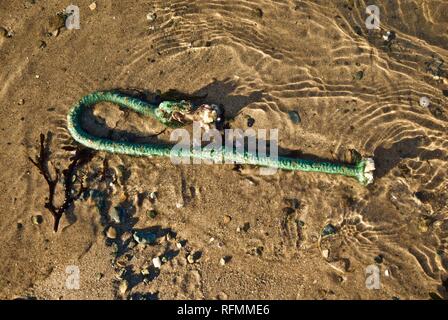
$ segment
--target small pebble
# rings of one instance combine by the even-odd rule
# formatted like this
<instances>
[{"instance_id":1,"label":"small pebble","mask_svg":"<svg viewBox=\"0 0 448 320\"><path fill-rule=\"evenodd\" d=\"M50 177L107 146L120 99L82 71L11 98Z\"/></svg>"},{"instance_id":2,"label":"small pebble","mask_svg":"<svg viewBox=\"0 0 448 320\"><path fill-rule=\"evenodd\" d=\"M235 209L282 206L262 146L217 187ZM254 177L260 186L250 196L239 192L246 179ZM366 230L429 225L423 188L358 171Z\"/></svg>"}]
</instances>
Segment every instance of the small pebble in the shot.
<instances>
[{"instance_id":1,"label":"small pebble","mask_svg":"<svg viewBox=\"0 0 448 320\"><path fill-rule=\"evenodd\" d=\"M144 276L146 276L150 274L149 269L146 267L141 270L141 274Z\"/></svg>"},{"instance_id":2,"label":"small pebble","mask_svg":"<svg viewBox=\"0 0 448 320\"><path fill-rule=\"evenodd\" d=\"M125 232L121 235L121 239L124 243L125 242L131 238L132 236L133 235L129 232Z\"/></svg>"},{"instance_id":3,"label":"small pebble","mask_svg":"<svg viewBox=\"0 0 448 320\"><path fill-rule=\"evenodd\" d=\"M230 217L232 216L226 215L225 214L223 221L224 224L226 224L230 223L232 218Z\"/></svg>"},{"instance_id":4,"label":"small pebble","mask_svg":"<svg viewBox=\"0 0 448 320\"><path fill-rule=\"evenodd\" d=\"M230 256L225 256L221 258L219 262L221 266L223 266L232 259L231 258Z\"/></svg>"},{"instance_id":5,"label":"small pebble","mask_svg":"<svg viewBox=\"0 0 448 320\"><path fill-rule=\"evenodd\" d=\"M96 9L97 7L97 6L96 2L94 2L89 5L89 9L92 11Z\"/></svg>"},{"instance_id":6,"label":"small pebble","mask_svg":"<svg viewBox=\"0 0 448 320\"><path fill-rule=\"evenodd\" d=\"M156 257L152 259L152 260L154 267L160 269L161 265L161 261L159 257Z\"/></svg>"},{"instance_id":7,"label":"small pebble","mask_svg":"<svg viewBox=\"0 0 448 320\"><path fill-rule=\"evenodd\" d=\"M180 249L182 248L182 246L181 242L177 242L176 245L177 248Z\"/></svg>"},{"instance_id":8,"label":"small pebble","mask_svg":"<svg viewBox=\"0 0 448 320\"><path fill-rule=\"evenodd\" d=\"M326 236L332 235L336 233L337 231L337 229L331 224L329 224L325 226L322 230L322 231L321 235L325 237Z\"/></svg>"},{"instance_id":9,"label":"small pebble","mask_svg":"<svg viewBox=\"0 0 448 320\"><path fill-rule=\"evenodd\" d=\"M22 105L26 102L25 101L24 99L20 99L18 103L18 105Z\"/></svg>"},{"instance_id":10,"label":"small pebble","mask_svg":"<svg viewBox=\"0 0 448 320\"><path fill-rule=\"evenodd\" d=\"M324 249L323 251L322 249L322 256L326 259L328 259L329 255L329 251L328 249Z\"/></svg>"},{"instance_id":11,"label":"small pebble","mask_svg":"<svg viewBox=\"0 0 448 320\"><path fill-rule=\"evenodd\" d=\"M147 20L150 22L151 22L155 21L157 17L156 13L152 12L149 12L146 16Z\"/></svg>"},{"instance_id":12,"label":"small pebble","mask_svg":"<svg viewBox=\"0 0 448 320\"><path fill-rule=\"evenodd\" d=\"M125 280L124 280L120 283L119 288L119 292L121 295L125 295L128 289L128 282Z\"/></svg>"},{"instance_id":13,"label":"small pebble","mask_svg":"<svg viewBox=\"0 0 448 320\"><path fill-rule=\"evenodd\" d=\"M381 255L379 255L375 257L374 260L377 264L381 264L383 261L383 256Z\"/></svg>"},{"instance_id":14,"label":"small pebble","mask_svg":"<svg viewBox=\"0 0 448 320\"><path fill-rule=\"evenodd\" d=\"M40 77L37 73L35 76L36 79L39 79Z\"/></svg>"},{"instance_id":15,"label":"small pebble","mask_svg":"<svg viewBox=\"0 0 448 320\"><path fill-rule=\"evenodd\" d=\"M147 213L148 218L154 219L157 215L157 214L156 210L152 209L153 210L148 210Z\"/></svg>"},{"instance_id":16,"label":"small pebble","mask_svg":"<svg viewBox=\"0 0 448 320\"><path fill-rule=\"evenodd\" d=\"M357 80L361 80L363 78L364 74L364 72L362 71L358 71L357 73L356 71L354 78Z\"/></svg>"},{"instance_id":17,"label":"small pebble","mask_svg":"<svg viewBox=\"0 0 448 320\"><path fill-rule=\"evenodd\" d=\"M115 239L117 237L117 233L115 228L111 226L112 227L109 227L106 233L107 238L111 239Z\"/></svg>"},{"instance_id":18,"label":"small pebble","mask_svg":"<svg viewBox=\"0 0 448 320\"><path fill-rule=\"evenodd\" d=\"M40 225L43 221L43 216L41 215L34 215L32 218L32 223L36 225Z\"/></svg>"},{"instance_id":19,"label":"small pebble","mask_svg":"<svg viewBox=\"0 0 448 320\"><path fill-rule=\"evenodd\" d=\"M121 223L121 218L124 214L125 213L124 209L118 206L113 208L109 211L109 217L111 221L117 223Z\"/></svg>"},{"instance_id":20,"label":"small pebble","mask_svg":"<svg viewBox=\"0 0 448 320\"><path fill-rule=\"evenodd\" d=\"M291 112L288 112L289 117L294 124L299 124L301 121L301 119L298 113L299 112L293 111L289 111Z\"/></svg>"},{"instance_id":21,"label":"small pebble","mask_svg":"<svg viewBox=\"0 0 448 320\"><path fill-rule=\"evenodd\" d=\"M154 191L149 194L149 198L153 201L156 201L157 199L157 192Z\"/></svg>"},{"instance_id":22,"label":"small pebble","mask_svg":"<svg viewBox=\"0 0 448 320\"><path fill-rule=\"evenodd\" d=\"M247 125L248 127L252 127L254 125L255 121L256 120L251 117L250 116L247 120Z\"/></svg>"},{"instance_id":23,"label":"small pebble","mask_svg":"<svg viewBox=\"0 0 448 320\"><path fill-rule=\"evenodd\" d=\"M419 101L420 106L423 107L429 107L430 103L430 102L429 98L425 97L421 97Z\"/></svg>"},{"instance_id":24,"label":"small pebble","mask_svg":"<svg viewBox=\"0 0 448 320\"><path fill-rule=\"evenodd\" d=\"M194 254L189 254L187 257L187 259L188 263L192 264L196 262L195 261Z\"/></svg>"},{"instance_id":25,"label":"small pebble","mask_svg":"<svg viewBox=\"0 0 448 320\"><path fill-rule=\"evenodd\" d=\"M390 273L388 269L387 268L384 272L385 276L388 277L390 276Z\"/></svg>"},{"instance_id":26,"label":"small pebble","mask_svg":"<svg viewBox=\"0 0 448 320\"><path fill-rule=\"evenodd\" d=\"M383 35L383 39L388 42L389 42L395 39L396 37L396 35L394 31L388 31Z\"/></svg>"}]
</instances>

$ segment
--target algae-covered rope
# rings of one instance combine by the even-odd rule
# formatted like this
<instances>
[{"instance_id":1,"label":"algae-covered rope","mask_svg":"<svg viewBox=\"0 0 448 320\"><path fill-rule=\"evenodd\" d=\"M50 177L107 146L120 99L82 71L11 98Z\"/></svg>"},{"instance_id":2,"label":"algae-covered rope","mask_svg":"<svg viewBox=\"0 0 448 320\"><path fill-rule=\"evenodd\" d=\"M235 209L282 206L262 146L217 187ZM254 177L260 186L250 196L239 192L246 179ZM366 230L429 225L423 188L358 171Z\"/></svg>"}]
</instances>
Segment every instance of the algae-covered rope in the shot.
<instances>
[{"instance_id":1,"label":"algae-covered rope","mask_svg":"<svg viewBox=\"0 0 448 320\"><path fill-rule=\"evenodd\" d=\"M153 118L168 127L179 127L183 125L185 118L196 112L198 108L193 107L191 103L184 101L164 101L157 105L147 103L141 100L124 95L119 92L96 92L83 97L70 111L67 116L69 132L76 141L85 146L93 149L112 153L139 156L172 156L172 146L164 144L157 144L126 142L115 141L101 137L97 137L85 131L81 126L81 116L85 109L101 102L109 102ZM355 164L337 163L279 156L278 158L262 157L246 151L241 153L221 147L218 152L211 153L210 150L200 149L202 150L178 149L176 156L196 158L206 160L226 159L226 161L234 161L238 163L277 168L288 170L325 173L341 175L355 178L361 183L365 185L373 182L374 161L369 158L360 160ZM211 122L209 114L211 109L205 108L202 113L202 117Z\"/></svg>"}]
</instances>

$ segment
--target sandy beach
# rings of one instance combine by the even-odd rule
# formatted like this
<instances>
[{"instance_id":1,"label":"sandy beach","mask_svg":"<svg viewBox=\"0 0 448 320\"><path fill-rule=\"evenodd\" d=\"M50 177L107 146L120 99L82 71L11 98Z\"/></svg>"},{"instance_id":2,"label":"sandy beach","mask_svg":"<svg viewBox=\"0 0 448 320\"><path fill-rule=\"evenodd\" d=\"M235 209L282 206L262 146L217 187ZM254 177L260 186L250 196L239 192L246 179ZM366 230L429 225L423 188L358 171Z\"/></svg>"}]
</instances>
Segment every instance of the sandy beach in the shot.
<instances>
[{"instance_id":1,"label":"sandy beach","mask_svg":"<svg viewBox=\"0 0 448 320\"><path fill-rule=\"evenodd\" d=\"M157 1L63 0L0 0L0 281L0 299L444 299L448 296L448 0L418 0L374 1L379 10L379 28L368 28L366 7L372 3L360 0L312 1L274 0L161 0ZM279 155L353 163L358 155L375 159L374 183L364 186L354 179L336 175L278 170L274 175L262 175L256 166L224 164L174 164L166 157L138 157L83 149L67 131L67 113L84 95L101 90L117 90L145 101L186 99L194 102L220 105L224 109L227 128L278 129ZM146 143L168 143L173 130L150 118L108 103L99 103L83 119L83 126L96 136L119 141ZM59 209L67 198L74 197L64 210L56 233L51 211L44 205L50 201ZM65 9L71 4L79 8L79 28L67 29ZM38 168L42 154L44 166L55 183L53 200L47 181ZM41 133L44 137L43 150L40 144Z\"/></svg>"}]
</instances>

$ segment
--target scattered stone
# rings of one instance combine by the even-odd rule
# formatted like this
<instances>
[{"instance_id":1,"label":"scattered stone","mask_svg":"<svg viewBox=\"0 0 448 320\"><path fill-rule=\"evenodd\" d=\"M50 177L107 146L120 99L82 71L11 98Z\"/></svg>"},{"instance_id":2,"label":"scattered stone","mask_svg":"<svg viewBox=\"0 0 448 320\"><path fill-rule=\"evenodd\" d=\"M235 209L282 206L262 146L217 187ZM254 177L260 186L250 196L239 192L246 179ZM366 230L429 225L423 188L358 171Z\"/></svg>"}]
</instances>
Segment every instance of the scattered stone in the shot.
<instances>
[{"instance_id":1,"label":"scattered stone","mask_svg":"<svg viewBox=\"0 0 448 320\"><path fill-rule=\"evenodd\" d=\"M119 206L116 206L109 211L109 217L111 221L118 224L121 223L121 219L125 214L125 209Z\"/></svg>"},{"instance_id":2,"label":"scattered stone","mask_svg":"<svg viewBox=\"0 0 448 320\"><path fill-rule=\"evenodd\" d=\"M119 292L121 295L125 295L128 289L128 282L125 280L124 280L120 283L119 288Z\"/></svg>"},{"instance_id":3,"label":"scattered stone","mask_svg":"<svg viewBox=\"0 0 448 320\"><path fill-rule=\"evenodd\" d=\"M149 12L146 16L147 20L150 22L152 22L156 20L157 16L155 12Z\"/></svg>"},{"instance_id":4,"label":"scattered stone","mask_svg":"<svg viewBox=\"0 0 448 320\"><path fill-rule=\"evenodd\" d=\"M393 31L388 31L383 35L383 39L387 42L391 42L392 40L396 39L396 33Z\"/></svg>"},{"instance_id":5,"label":"scattered stone","mask_svg":"<svg viewBox=\"0 0 448 320\"><path fill-rule=\"evenodd\" d=\"M197 262L199 259L201 255L201 252L195 252L193 253L194 252L190 253L187 257L187 259L188 263L192 264Z\"/></svg>"},{"instance_id":6,"label":"scattered stone","mask_svg":"<svg viewBox=\"0 0 448 320\"><path fill-rule=\"evenodd\" d=\"M180 249L182 248L182 246L181 242L177 242L176 245L177 248Z\"/></svg>"},{"instance_id":7,"label":"scattered stone","mask_svg":"<svg viewBox=\"0 0 448 320\"><path fill-rule=\"evenodd\" d=\"M107 231L106 234L107 238L111 239L115 239L117 237L117 233L115 228L111 226L110 226Z\"/></svg>"},{"instance_id":8,"label":"scattered stone","mask_svg":"<svg viewBox=\"0 0 448 320\"><path fill-rule=\"evenodd\" d=\"M153 232L135 231L133 235L134 240L138 243L141 244L154 244L157 238L156 234L152 233Z\"/></svg>"},{"instance_id":9,"label":"scattered stone","mask_svg":"<svg viewBox=\"0 0 448 320\"><path fill-rule=\"evenodd\" d=\"M387 268L384 272L385 276L388 277L390 276L390 273L388 269Z\"/></svg>"},{"instance_id":10,"label":"scattered stone","mask_svg":"<svg viewBox=\"0 0 448 320\"><path fill-rule=\"evenodd\" d=\"M104 275L101 273L97 273L96 279L98 280L98 281L102 279Z\"/></svg>"},{"instance_id":11,"label":"scattered stone","mask_svg":"<svg viewBox=\"0 0 448 320\"><path fill-rule=\"evenodd\" d=\"M157 200L157 192L154 191L150 193L149 196L149 197L153 202Z\"/></svg>"},{"instance_id":12,"label":"scattered stone","mask_svg":"<svg viewBox=\"0 0 448 320\"><path fill-rule=\"evenodd\" d=\"M298 113L299 112L293 111L289 111L288 113L289 117L294 124L299 124L301 121L301 119Z\"/></svg>"},{"instance_id":13,"label":"scattered stone","mask_svg":"<svg viewBox=\"0 0 448 320\"><path fill-rule=\"evenodd\" d=\"M230 217L232 216L226 215L225 214L223 221L224 224L226 224L230 223L232 218Z\"/></svg>"},{"instance_id":14,"label":"scattered stone","mask_svg":"<svg viewBox=\"0 0 448 320\"><path fill-rule=\"evenodd\" d=\"M35 225L40 225L43 221L43 216L41 215L36 215L32 216L32 223Z\"/></svg>"},{"instance_id":15,"label":"scattered stone","mask_svg":"<svg viewBox=\"0 0 448 320\"><path fill-rule=\"evenodd\" d=\"M253 118L249 116L247 120L247 125L248 127L252 127L254 124L255 123L255 119L253 119Z\"/></svg>"},{"instance_id":16,"label":"scattered stone","mask_svg":"<svg viewBox=\"0 0 448 320\"><path fill-rule=\"evenodd\" d=\"M148 218L154 219L157 215L157 211L153 209L149 210L148 209L147 214Z\"/></svg>"},{"instance_id":17,"label":"scattered stone","mask_svg":"<svg viewBox=\"0 0 448 320\"><path fill-rule=\"evenodd\" d=\"M42 49L43 49L47 47L47 43L46 42L41 40L39 43L39 48Z\"/></svg>"},{"instance_id":18,"label":"scattered stone","mask_svg":"<svg viewBox=\"0 0 448 320\"><path fill-rule=\"evenodd\" d=\"M361 71L357 71L354 76L355 81L356 80L360 80L363 79L364 75L364 73L361 69Z\"/></svg>"},{"instance_id":19,"label":"scattered stone","mask_svg":"<svg viewBox=\"0 0 448 320\"><path fill-rule=\"evenodd\" d=\"M194 258L192 254L189 254L187 257L187 259L188 263L192 264L196 262L195 261Z\"/></svg>"},{"instance_id":20,"label":"scattered stone","mask_svg":"<svg viewBox=\"0 0 448 320\"><path fill-rule=\"evenodd\" d=\"M430 102L429 98L424 96L425 97L421 97L419 101L420 106L425 108L429 107L430 103Z\"/></svg>"},{"instance_id":21,"label":"scattered stone","mask_svg":"<svg viewBox=\"0 0 448 320\"><path fill-rule=\"evenodd\" d=\"M96 9L97 7L97 6L96 2L94 2L89 5L89 9L92 11Z\"/></svg>"},{"instance_id":22,"label":"scattered stone","mask_svg":"<svg viewBox=\"0 0 448 320\"><path fill-rule=\"evenodd\" d=\"M337 231L336 227L335 227L331 224L327 224L322 230L321 234L323 237L332 235L336 233Z\"/></svg>"},{"instance_id":23,"label":"scattered stone","mask_svg":"<svg viewBox=\"0 0 448 320\"><path fill-rule=\"evenodd\" d=\"M39 79L40 77L37 73L35 76L36 79Z\"/></svg>"},{"instance_id":24,"label":"scattered stone","mask_svg":"<svg viewBox=\"0 0 448 320\"><path fill-rule=\"evenodd\" d=\"M374 260L377 264L381 264L382 263L384 258L383 257L381 254L379 255L374 258Z\"/></svg>"},{"instance_id":25,"label":"scattered stone","mask_svg":"<svg viewBox=\"0 0 448 320\"><path fill-rule=\"evenodd\" d=\"M161 261L159 257L156 257L152 259L152 260L154 267L160 269L161 265Z\"/></svg>"},{"instance_id":26,"label":"scattered stone","mask_svg":"<svg viewBox=\"0 0 448 320\"><path fill-rule=\"evenodd\" d=\"M250 227L250 223L248 222L247 222L242 226L241 230L245 231L243 232L248 232L248 231Z\"/></svg>"},{"instance_id":27,"label":"scattered stone","mask_svg":"<svg viewBox=\"0 0 448 320\"><path fill-rule=\"evenodd\" d=\"M173 238L173 237L170 232L168 232L165 237L167 241L171 241Z\"/></svg>"},{"instance_id":28,"label":"scattered stone","mask_svg":"<svg viewBox=\"0 0 448 320\"><path fill-rule=\"evenodd\" d=\"M225 256L221 258L219 262L221 266L223 266L231 260L231 256Z\"/></svg>"},{"instance_id":29,"label":"scattered stone","mask_svg":"<svg viewBox=\"0 0 448 320\"><path fill-rule=\"evenodd\" d=\"M143 267L145 268L142 268L141 273L143 276L146 276L150 274L149 269L147 267Z\"/></svg>"},{"instance_id":30,"label":"scattered stone","mask_svg":"<svg viewBox=\"0 0 448 320\"><path fill-rule=\"evenodd\" d=\"M328 249L324 249L323 251L322 249L322 256L326 259L328 259L329 255L329 251Z\"/></svg>"},{"instance_id":31,"label":"scattered stone","mask_svg":"<svg viewBox=\"0 0 448 320\"><path fill-rule=\"evenodd\" d=\"M121 235L121 239L124 243L125 242L131 238L132 236L133 235L129 232L125 232Z\"/></svg>"},{"instance_id":32,"label":"scattered stone","mask_svg":"<svg viewBox=\"0 0 448 320\"><path fill-rule=\"evenodd\" d=\"M22 105L26 102L25 101L24 99L20 99L18 102L18 105Z\"/></svg>"}]
</instances>

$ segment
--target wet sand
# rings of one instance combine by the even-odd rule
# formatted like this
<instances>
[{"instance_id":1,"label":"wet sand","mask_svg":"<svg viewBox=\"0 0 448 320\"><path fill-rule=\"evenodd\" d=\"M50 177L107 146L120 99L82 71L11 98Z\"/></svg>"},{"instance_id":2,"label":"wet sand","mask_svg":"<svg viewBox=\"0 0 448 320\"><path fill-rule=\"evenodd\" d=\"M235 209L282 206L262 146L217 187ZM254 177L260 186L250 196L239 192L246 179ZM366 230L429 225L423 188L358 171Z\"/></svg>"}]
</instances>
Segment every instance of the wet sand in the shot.
<instances>
[{"instance_id":1,"label":"wet sand","mask_svg":"<svg viewBox=\"0 0 448 320\"><path fill-rule=\"evenodd\" d=\"M381 11L381 30L366 29L365 1L170 1L97 1L95 10L88 8L92 1L75 1L80 10L80 30L66 30L57 15L73 2L65 1L10 1L0 1L0 117L1 121L0 236L0 298L75 299L413 299L447 298L448 268L448 141L448 70L448 1L375 1ZM67 169L73 152L63 147L76 145L66 130L66 113L81 97L94 91L118 89L150 101L158 94L164 97L186 97L224 106L229 127L247 129L249 117L254 120L252 129L279 128L280 154L311 156L334 161L352 161L354 152L374 158L377 167L374 183L366 187L349 178L319 174L280 171L272 176L262 176L256 167L229 165L173 165L169 159L141 158L97 152L76 174L87 190L63 215L58 232L53 232L53 218L44 205L49 194L47 183L31 161L39 152L39 134L49 136L50 172ZM169 141L171 128L152 138L164 128L161 124L109 104L99 104L84 123L96 135L139 142ZM366 288L366 268L373 265L380 273L380 289ZM131 234L139 229L158 237L153 244L138 244ZM67 288L68 266L79 268L79 289ZM64 187L60 178L54 200L60 204L64 199ZM153 267L153 257L161 258L161 269ZM429 106L419 104L422 97L429 98ZM395 37L383 38L387 31L394 31Z\"/></svg>"}]
</instances>

